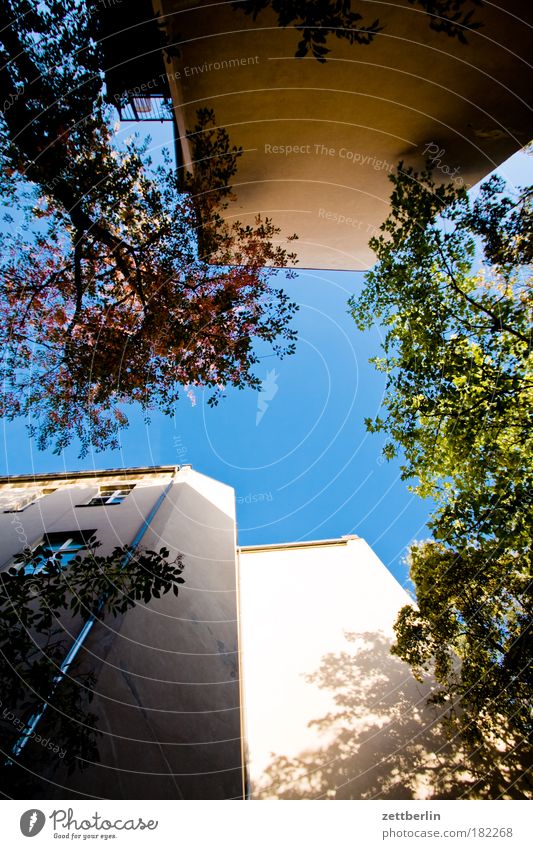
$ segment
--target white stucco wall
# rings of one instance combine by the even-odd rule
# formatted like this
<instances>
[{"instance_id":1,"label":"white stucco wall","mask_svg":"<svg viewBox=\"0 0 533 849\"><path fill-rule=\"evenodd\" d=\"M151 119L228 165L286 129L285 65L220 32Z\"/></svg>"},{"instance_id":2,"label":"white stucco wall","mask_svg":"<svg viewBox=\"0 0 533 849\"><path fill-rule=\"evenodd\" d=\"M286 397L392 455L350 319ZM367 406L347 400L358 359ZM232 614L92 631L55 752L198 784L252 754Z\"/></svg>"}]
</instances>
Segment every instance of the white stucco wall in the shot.
<instances>
[{"instance_id":1,"label":"white stucco wall","mask_svg":"<svg viewBox=\"0 0 533 849\"><path fill-rule=\"evenodd\" d=\"M98 717L98 763L85 762L85 769L68 774L62 760L53 756L43 770L40 798L218 799L243 798L243 771L237 613L235 495L232 488L186 467L131 471L126 479L137 484L121 504L110 506L85 506L101 484L125 482L125 474L109 472L45 478L37 484L56 486L55 491L17 513L0 513L0 568L6 568L25 544L34 544L46 532L94 529L105 554L119 544L132 544L141 530L140 547L152 550L167 548L172 559L181 554L185 570L177 599L172 592L137 605L125 614L97 621L78 651L73 676L90 671L93 675L91 711ZM31 491L34 482L0 480L0 497ZM62 625L74 640L79 634L83 623L66 611ZM48 710L39 726L53 739L56 732L57 716ZM30 742L24 753L30 761L35 743Z\"/></svg>"},{"instance_id":2,"label":"white stucco wall","mask_svg":"<svg viewBox=\"0 0 533 849\"><path fill-rule=\"evenodd\" d=\"M100 763L70 780L81 795L94 786L103 798L243 799L240 690L238 659L237 620L235 498L233 489L190 468L180 468L141 541L141 547L158 551L163 546L169 550L171 560L179 553L184 559L183 583L177 598L171 593L136 606L122 618L96 625L79 655L98 670L92 709L98 714L104 735L99 745Z\"/></svg>"},{"instance_id":3,"label":"white stucco wall","mask_svg":"<svg viewBox=\"0 0 533 849\"><path fill-rule=\"evenodd\" d=\"M168 469L114 471L61 475L44 476L29 482L20 481L16 478L0 480L0 569L6 568L15 556L27 546L34 547L41 539L44 533L93 530L102 545L99 553L108 554L115 546L130 544L153 506L171 479L173 472ZM98 493L99 486L115 485L118 489L124 483L136 484L134 488L120 505L86 507L90 499ZM44 492L49 492L18 512L3 512L12 508L13 502ZM177 474L185 477L189 470Z\"/></svg>"},{"instance_id":4,"label":"white stucco wall","mask_svg":"<svg viewBox=\"0 0 533 849\"><path fill-rule=\"evenodd\" d=\"M362 539L350 539L341 544L240 550L241 642L249 784L252 798L423 798L434 795L446 796L451 785L443 772L446 743L434 712L426 706L427 691L415 682L408 666L389 654L397 611L411 599Z\"/></svg>"}]
</instances>

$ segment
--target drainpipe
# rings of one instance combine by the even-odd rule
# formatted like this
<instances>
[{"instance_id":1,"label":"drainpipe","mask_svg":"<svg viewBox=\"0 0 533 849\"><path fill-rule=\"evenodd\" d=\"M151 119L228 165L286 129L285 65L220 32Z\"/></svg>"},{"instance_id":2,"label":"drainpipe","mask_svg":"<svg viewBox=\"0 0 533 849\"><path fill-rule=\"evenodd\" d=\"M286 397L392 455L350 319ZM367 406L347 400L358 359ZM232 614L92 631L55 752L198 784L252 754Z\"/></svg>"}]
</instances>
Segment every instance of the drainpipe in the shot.
<instances>
[{"instance_id":1,"label":"drainpipe","mask_svg":"<svg viewBox=\"0 0 533 849\"><path fill-rule=\"evenodd\" d=\"M65 676L95 623L104 606L106 598L105 594L99 601L96 612L86 622L66 656L60 667L58 675L53 680L54 690ZM123 557L122 568L126 568L133 556L136 549L170 490L180 467L176 467L171 479L144 520L139 528L131 545L131 550ZM33 732L43 716L48 706L48 702L43 702L42 706L28 721L24 730L12 749L13 756L18 757L31 737Z\"/></svg>"}]
</instances>

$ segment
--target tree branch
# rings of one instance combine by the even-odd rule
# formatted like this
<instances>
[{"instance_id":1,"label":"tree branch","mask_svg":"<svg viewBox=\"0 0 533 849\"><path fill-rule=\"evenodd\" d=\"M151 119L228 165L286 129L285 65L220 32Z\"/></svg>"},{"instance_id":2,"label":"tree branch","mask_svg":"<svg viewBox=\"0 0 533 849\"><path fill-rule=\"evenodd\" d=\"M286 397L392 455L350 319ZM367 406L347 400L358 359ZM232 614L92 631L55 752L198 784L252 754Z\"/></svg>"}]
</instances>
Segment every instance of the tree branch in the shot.
<instances>
[{"instance_id":1,"label":"tree branch","mask_svg":"<svg viewBox=\"0 0 533 849\"><path fill-rule=\"evenodd\" d=\"M475 299L462 290L457 281L453 272L448 264L448 260L438 238L436 244L438 252L442 260L448 275L452 289L464 299L472 306L492 319L492 326L494 330L503 330L511 334L522 341L529 347L530 343L530 339L526 336L505 323L501 319L493 310L481 304Z\"/></svg>"}]
</instances>

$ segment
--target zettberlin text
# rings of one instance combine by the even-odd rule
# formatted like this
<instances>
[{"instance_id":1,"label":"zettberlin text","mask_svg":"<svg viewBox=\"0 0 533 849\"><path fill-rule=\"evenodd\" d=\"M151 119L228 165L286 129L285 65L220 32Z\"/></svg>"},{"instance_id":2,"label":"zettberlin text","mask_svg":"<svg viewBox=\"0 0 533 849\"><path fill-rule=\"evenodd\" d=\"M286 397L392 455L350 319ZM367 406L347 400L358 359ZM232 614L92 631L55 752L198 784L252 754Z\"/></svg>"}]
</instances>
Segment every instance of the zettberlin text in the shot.
<instances>
[{"instance_id":1,"label":"zettberlin text","mask_svg":"<svg viewBox=\"0 0 533 849\"><path fill-rule=\"evenodd\" d=\"M412 813L409 811L400 811L402 812L382 813L382 821L389 820L440 820L441 818L440 814L427 811L420 813L416 812Z\"/></svg>"}]
</instances>

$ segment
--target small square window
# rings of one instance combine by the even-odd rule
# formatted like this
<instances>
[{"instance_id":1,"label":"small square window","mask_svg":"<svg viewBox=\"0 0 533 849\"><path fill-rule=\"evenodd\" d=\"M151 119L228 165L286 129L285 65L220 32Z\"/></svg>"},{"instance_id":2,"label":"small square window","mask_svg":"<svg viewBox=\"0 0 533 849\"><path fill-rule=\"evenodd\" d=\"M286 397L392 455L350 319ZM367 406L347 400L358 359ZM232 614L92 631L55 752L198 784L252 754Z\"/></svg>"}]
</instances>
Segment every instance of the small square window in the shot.
<instances>
[{"instance_id":1,"label":"small square window","mask_svg":"<svg viewBox=\"0 0 533 849\"><path fill-rule=\"evenodd\" d=\"M66 532L45 534L42 540L32 549L33 563L24 565L24 574L31 575L46 573L48 564L53 563L64 569L82 551L87 548L87 542L95 531L73 532Z\"/></svg>"},{"instance_id":2,"label":"small square window","mask_svg":"<svg viewBox=\"0 0 533 849\"><path fill-rule=\"evenodd\" d=\"M99 489L98 494L91 499L85 506L107 506L121 504L127 496L133 489L136 484L114 484L116 485L101 486Z\"/></svg>"},{"instance_id":3,"label":"small square window","mask_svg":"<svg viewBox=\"0 0 533 849\"><path fill-rule=\"evenodd\" d=\"M7 505L3 511L4 513L21 512L45 496L54 492L56 488L47 488L43 489L33 489L21 495L15 496L9 499Z\"/></svg>"}]
</instances>

